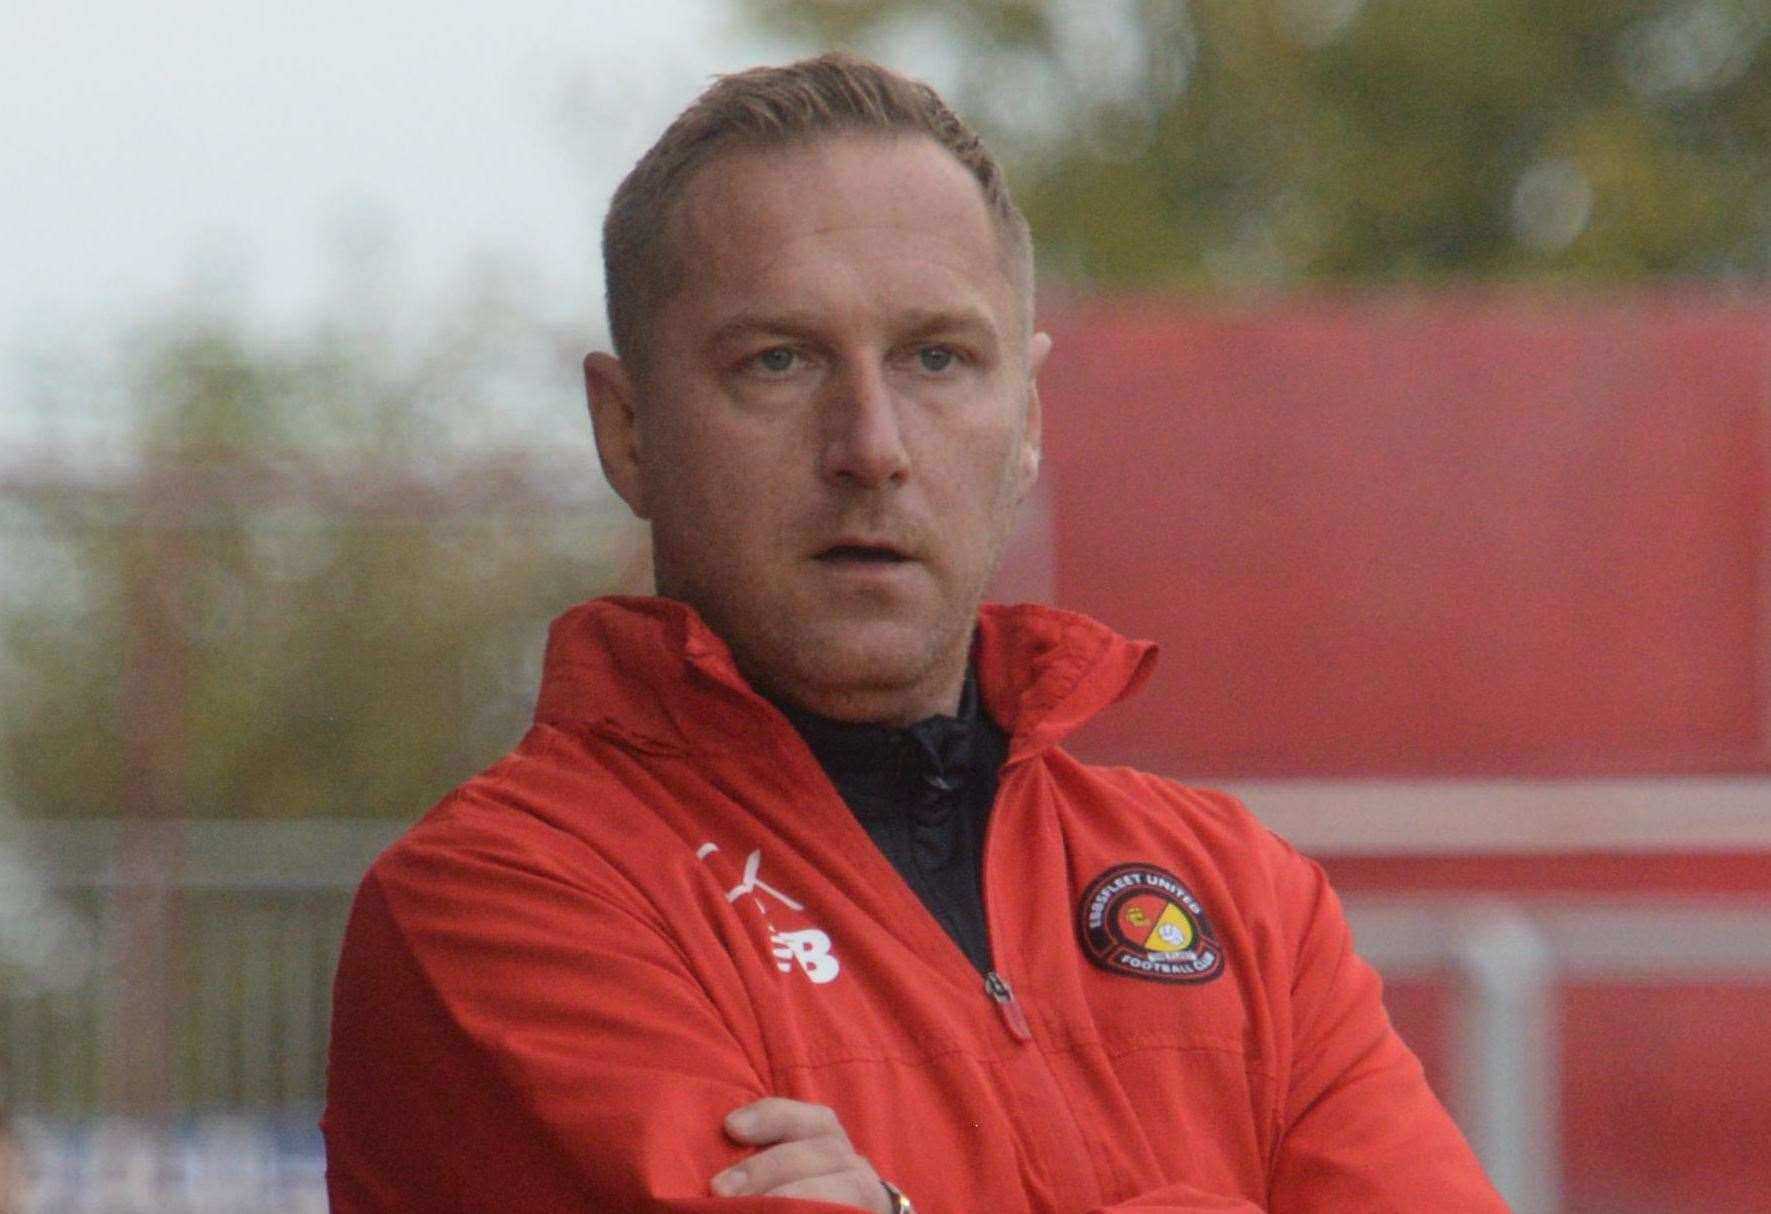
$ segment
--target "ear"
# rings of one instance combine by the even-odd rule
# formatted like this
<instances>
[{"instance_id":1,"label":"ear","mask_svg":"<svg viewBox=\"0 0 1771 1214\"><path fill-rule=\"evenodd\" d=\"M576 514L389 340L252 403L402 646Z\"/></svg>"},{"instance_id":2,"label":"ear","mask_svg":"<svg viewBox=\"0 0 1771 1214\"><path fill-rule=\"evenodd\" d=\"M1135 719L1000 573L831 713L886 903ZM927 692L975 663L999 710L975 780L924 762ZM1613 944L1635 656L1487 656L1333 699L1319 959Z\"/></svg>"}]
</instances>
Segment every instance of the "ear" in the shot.
<instances>
[{"instance_id":1,"label":"ear","mask_svg":"<svg viewBox=\"0 0 1771 1214\"><path fill-rule=\"evenodd\" d=\"M601 466L610 484L637 517L648 518L644 500L641 467L641 436L637 418L634 386L628 370L618 358L607 353L593 352L586 356L583 364L588 405Z\"/></svg>"},{"instance_id":2,"label":"ear","mask_svg":"<svg viewBox=\"0 0 1771 1214\"><path fill-rule=\"evenodd\" d=\"M1052 346L1052 340L1047 333L1039 332L1029 339L1027 362L1027 404L1020 457L1022 461L1020 495L1024 496L1036 482L1041 458L1043 417L1037 382L1037 376Z\"/></svg>"}]
</instances>

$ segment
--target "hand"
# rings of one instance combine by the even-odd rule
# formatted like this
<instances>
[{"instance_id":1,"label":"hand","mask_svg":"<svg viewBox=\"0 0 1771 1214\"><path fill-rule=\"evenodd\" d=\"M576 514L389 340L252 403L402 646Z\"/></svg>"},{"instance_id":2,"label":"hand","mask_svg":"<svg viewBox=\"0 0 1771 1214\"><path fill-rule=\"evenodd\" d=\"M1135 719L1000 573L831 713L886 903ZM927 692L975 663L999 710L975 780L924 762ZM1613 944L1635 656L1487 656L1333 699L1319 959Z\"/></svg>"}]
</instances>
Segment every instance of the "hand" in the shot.
<instances>
[{"instance_id":1,"label":"hand","mask_svg":"<svg viewBox=\"0 0 1771 1214\"><path fill-rule=\"evenodd\" d=\"M820 1200L848 1205L876 1214L890 1214L888 1199L879 1176L867 1159L856 1153L835 1113L825 1106L770 1096L735 1110L724 1119L726 1134L738 1143L767 1148L713 1177L712 1190L722 1196L763 1195Z\"/></svg>"}]
</instances>

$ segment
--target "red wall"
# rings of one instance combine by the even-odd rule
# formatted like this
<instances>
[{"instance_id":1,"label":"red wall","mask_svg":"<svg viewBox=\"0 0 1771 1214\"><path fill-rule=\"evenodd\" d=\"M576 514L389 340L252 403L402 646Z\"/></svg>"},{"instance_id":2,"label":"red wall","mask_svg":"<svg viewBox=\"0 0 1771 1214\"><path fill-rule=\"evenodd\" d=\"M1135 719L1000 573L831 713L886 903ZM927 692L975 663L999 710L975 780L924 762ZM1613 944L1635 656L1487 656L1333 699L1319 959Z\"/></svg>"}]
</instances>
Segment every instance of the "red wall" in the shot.
<instances>
[{"instance_id":1,"label":"red wall","mask_svg":"<svg viewBox=\"0 0 1771 1214\"><path fill-rule=\"evenodd\" d=\"M1771 771L1771 659L1766 602L1771 305L1676 297L1586 301L1485 294L1422 299L1289 301L1242 313L1156 299L1071 306L1049 318L1056 345L1043 377L1056 601L1163 644L1165 655L1147 692L1105 719L1079 746L1087 753L1200 776L1657 773Z\"/></svg>"}]
</instances>

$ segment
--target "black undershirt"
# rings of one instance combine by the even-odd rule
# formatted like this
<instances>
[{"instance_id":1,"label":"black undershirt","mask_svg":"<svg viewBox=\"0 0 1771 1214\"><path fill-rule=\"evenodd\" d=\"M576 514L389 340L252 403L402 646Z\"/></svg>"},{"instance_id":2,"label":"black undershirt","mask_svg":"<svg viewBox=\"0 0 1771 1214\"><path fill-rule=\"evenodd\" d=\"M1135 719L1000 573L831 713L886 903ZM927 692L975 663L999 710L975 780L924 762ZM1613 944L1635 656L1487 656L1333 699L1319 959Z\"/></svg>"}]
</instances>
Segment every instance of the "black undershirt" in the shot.
<instances>
[{"instance_id":1,"label":"black undershirt","mask_svg":"<svg viewBox=\"0 0 1771 1214\"><path fill-rule=\"evenodd\" d=\"M982 975L989 973L992 961L982 896L982 866L985 829L998 784L999 770L1007 754L1007 737L982 708L973 676L968 672L958 716L935 715L906 727L836 721L782 705L782 711L800 733L846 803L877 846Z\"/></svg>"}]
</instances>

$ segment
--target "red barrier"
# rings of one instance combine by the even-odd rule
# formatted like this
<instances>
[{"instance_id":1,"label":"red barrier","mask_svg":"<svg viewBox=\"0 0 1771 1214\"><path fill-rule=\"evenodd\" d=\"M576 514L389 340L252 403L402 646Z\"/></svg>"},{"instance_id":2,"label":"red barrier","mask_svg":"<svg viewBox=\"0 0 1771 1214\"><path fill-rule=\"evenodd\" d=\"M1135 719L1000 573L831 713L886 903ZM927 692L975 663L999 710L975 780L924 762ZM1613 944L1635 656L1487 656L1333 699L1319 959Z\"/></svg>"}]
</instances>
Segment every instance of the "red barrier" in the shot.
<instances>
[{"instance_id":1,"label":"red barrier","mask_svg":"<svg viewBox=\"0 0 1771 1214\"><path fill-rule=\"evenodd\" d=\"M1243 313L1157 299L1057 309L1044 387L1055 599L1164 644L1164 658L1147 692L1108 716L1080 743L1086 753L1194 776L1507 773L1536 775L1771 771L1771 616L1766 604L1771 307L1706 296L1579 300L1505 293L1412 299L1294 300Z\"/></svg>"}]
</instances>

